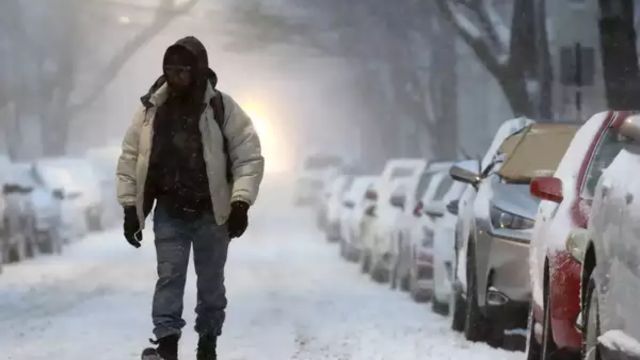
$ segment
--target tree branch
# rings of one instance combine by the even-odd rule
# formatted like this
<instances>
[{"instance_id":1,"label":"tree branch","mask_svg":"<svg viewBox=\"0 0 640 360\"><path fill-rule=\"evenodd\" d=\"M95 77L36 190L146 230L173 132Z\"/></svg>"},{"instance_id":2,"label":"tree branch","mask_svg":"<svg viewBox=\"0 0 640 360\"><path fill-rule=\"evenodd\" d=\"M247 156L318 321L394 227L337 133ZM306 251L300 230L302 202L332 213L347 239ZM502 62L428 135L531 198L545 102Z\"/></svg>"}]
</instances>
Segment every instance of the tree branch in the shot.
<instances>
[{"instance_id":1,"label":"tree branch","mask_svg":"<svg viewBox=\"0 0 640 360\"><path fill-rule=\"evenodd\" d=\"M94 87L84 99L75 104L69 105L69 112L70 116L84 109L92 104L103 94L106 89L114 80L123 67L140 48L172 22L175 18L188 12L197 4L198 0L188 0L177 6L173 1L164 0L163 4L170 6L169 11L162 6L156 10L156 14L152 23L141 31L133 38L125 44L119 52L111 59L106 67L96 79Z\"/></svg>"},{"instance_id":2,"label":"tree branch","mask_svg":"<svg viewBox=\"0 0 640 360\"><path fill-rule=\"evenodd\" d=\"M456 8L451 7L451 2L446 0L435 0L442 14L454 27L466 44L469 45L480 60L491 73L497 78L502 77L507 63L496 54L486 36L483 36L482 32L473 24L469 18Z\"/></svg>"}]
</instances>

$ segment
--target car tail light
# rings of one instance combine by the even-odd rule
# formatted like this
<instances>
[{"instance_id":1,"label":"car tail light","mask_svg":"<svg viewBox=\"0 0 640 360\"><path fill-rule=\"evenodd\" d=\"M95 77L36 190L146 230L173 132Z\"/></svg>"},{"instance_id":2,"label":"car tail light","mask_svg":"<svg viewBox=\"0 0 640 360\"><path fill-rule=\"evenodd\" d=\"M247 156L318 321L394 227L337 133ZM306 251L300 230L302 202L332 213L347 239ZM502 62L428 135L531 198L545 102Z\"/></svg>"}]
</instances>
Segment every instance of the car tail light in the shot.
<instances>
[{"instance_id":1,"label":"car tail light","mask_svg":"<svg viewBox=\"0 0 640 360\"><path fill-rule=\"evenodd\" d=\"M424 205L422 201L418 201L418 202L415 207L413 212L414 216L419 217L422 215L422 210L423 212Z\"/></svg>"}]
</instances>

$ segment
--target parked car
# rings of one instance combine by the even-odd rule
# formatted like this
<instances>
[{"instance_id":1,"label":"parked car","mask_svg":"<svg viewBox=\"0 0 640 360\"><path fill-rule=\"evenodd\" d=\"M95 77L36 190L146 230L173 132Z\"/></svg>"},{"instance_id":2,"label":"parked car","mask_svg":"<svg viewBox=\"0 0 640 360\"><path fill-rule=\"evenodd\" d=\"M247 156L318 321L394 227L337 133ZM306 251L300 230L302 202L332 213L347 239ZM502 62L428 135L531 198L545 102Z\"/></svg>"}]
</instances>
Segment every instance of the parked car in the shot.
<instances>
[{"instance_id":1,"label":"parked car","mask_svg":"<svg viewBox=\"0 0 640 360\"><path fill-rule=\"evenodd\" d=\"M375 281L384 282L389 281L393 264L392 260L397 252L397 242L398 232L396 228L398 221L407 202L408 195L418 182L427 165L425 160L393 160L389 162L387 167L383 173L378 192L378 200L373 215L374 219L369 236L365 241L366 255L370 264L369 271L371 276Z\"/></svg>"},{"instance_id":2,"label":"parked car","mask_svg":"<svg viewBox=\"0 0 640 360\"><path fill-rule=\"evenodd\" d=\"M344 195L340 218L340 252L342 257L350 261L358 262L360 257L361 247L360 237L361 235L361 223L367 208L374 202L367 196L367 192L372 189L377 178L374 176L360 176L355 178L350 188Z\"/></svg>"},{"instance_id":3,"label":"parked car","mask_svg":"<svg viewBox=\"0 0 640 360\"><path fill-rule=\"evenodd\" d=\"M591 215L589 220L588 231L576 231L567 243L567 249L573 258L582 264L580 294L582 314L580 325L583 337L583 358L588 359L640 359L640 330L633 319L638 307L637 303L640 296L640 280L638 269L640 262L640 249L638 245L640 230L640 183L636 177L629 176L629 169L640 169L640 116L630 113L619 129L619 138L625 143L624 148L603 172L595 191Z\"/></svg>"},{"instance_id":4,"label":"parked car","mask_svg":"<svg viewBox=\"0 0 640 360\"><path fill-rule=\"evenodd\" d=\"M32 169L32 174L37 184L50 192L55 192L60 199L61 219L60 235L65 243L82 238L89 230L91 225L96 225L101 216L100 196L97 181L92 175L89 165L80 159L43 159L35 162Z\"/></svg>"},{"instance_id":5,"label":"parked car","mask_svg":"<svg viewBox=\"0 0 640 360\"><path fill-rule=\"evenodd\" d=\"M455 243L455 255L453 267L454 271L453 290L453 295L451 300L452 316L452 328L456 331L463 331L465 327L466 313L466 302L463 296L463 289L467 288L466 260L467 256L467 245L471 230L471 220L473 217L473 206L478 193L477 187L472 186L468 186L463 193L459 201L458 208L459 215L456 222ZM534 121L524 118L519 118L506 121L500 126L489 147L486 153L480 162L480 166L477 173L484 174L489 172L500 147L506 138L530 125Z\"/></svg>"},{"instance_id":6,"label":"parked car","mask_svg":"<svg viewBox=\"0 0 640 360\"><path fill-rule=\"evenodd\" d=\"M413 299L417 301L426 301L430 297L432 288L432 237L423 238L432 228L432 220L423 216L423 209L425 205L438 200L445 194L452 181L446 172L452 163L447 162L436 162L428 165L418 179L413 179L408 185L405 203L396 221L395 230L392 234L395 242L391 244L392 248L391 255L391 287L395 288L399 285L402 290L409 291Z\"/></svg>"},{"instance_id":7,"label":"parked car","mask_svg":"<svg viewBox=\"0 0 640 360\"><path fill-rule=\"evenodd\" d=\"M340 218L343 203L344 193L349 189L353 181L353 176L341 175L334 179L329 185L327 193L326 208L326 227L325 229L327 240L331 242L339 242L341 239L340 227L341 229Z\"/></svg>"},{"instance_id":8,"label":"parked car","mask_svg":"<svg viewBox=\"0 0 640 360\"><path fill-rule=\"evenodd\" d=\"M121 151L121 146L112 146L110 147L94 148L87 151L85 157L91 165L98 183L99 191L101 195L102 210L100 222L97 227L102 228L111 227L119 224L122 218L122 208L117 200L116 189L116 179L115 175L117 164Z\"/></svg>"},{"instance_id":9,"label":"parked car","mask_svg":"<svg viewBox=\"0 0 640 360\"><path fill-rule=\"evenodd\" d=\"M425 204L423 211L426 215L432 219L433 225L433 285L432 308L434 312L444 315L448 314L451 297L451 292L453 280L453 262L455 258L454 242L455 240L455 228L457 220L459 200L468 185L464 183L455 181L450 185L449 189L442 199L443 200ZM479 165L477 160L468 160L457 163L456 165L472 171L477 171ZM447 178L452 179L449 175L447 170Z\"/></svg>"},{"instance_id":10,"label":"parked car","mask_svg":"<svg viewBox=\"0 0 640 360\"><path fill-rule=\"evenodd\" d=\"M581 266L566 249L567 242L573 232L584 230L587 226L596 185L604 169L608 167L626 143L619 135L618 129L629 114L620 112L608 112L595 115L580 128L568 149L553 177L537 177L531 184L531 193L542 199L537 215L530 250L530 268L533 304L530 316L530 333L528 337L528 359L548 359L554 354L561 354L569 359L578 358L582 344L582 335L577 328L580 311L580 290Z\"/></svg>"},{"instance_id":11,"label":"parked car","mask_svg":"<svg viewBox=\"0 0 640 360\"><path fill-rule=\"evenodd\" d=\"M296 184L294 199L294 203L298 206L316 206L328 181L331 181L336 175L340 173L344 162L341 157L333 155L328 155L319 154L310 156L305 160Z\"/></svg>"},{"instance_id":12,"label":"parked car","mask_svg":"<svg viewBox=\"0 0 640 360\"><path fill-rule=\"evenodd\" d=\"M460 266L464 267L467 275L467 288L462 290L466 299L465 337L472 341L486 341L495 346L503 345L505 330L526 327L531 295L528 267L521 265L527 262L532 231L539 200L530 194L529 185L532 179L543 174L550 175L554 173L576 132L578 126L563 124L545 124L538 123L529 126L506 139L500 149L494 163L484 175L454 166L451 170L452 177L478 188L478 195L474 202L465 261L460 260Z\"/></svg>"},{"instance_id":13,"label":"parked car","mask_svg":"<svg viewBox=\"0 0 640 360\"><path fill-rule=\"evenodd\" d=\"M25 208L29 228L23 230L33 244L37 252L50 254L51 253L60 253L62 248L61 242L59 238L60 218L60 194L49 191L37 183L33 177L32 169L32 165L27 163L12 164L10 177L7 183L23 190L25 194L23 207Z\"/></svg>"},{"instance_id":14,"label":"parked car","mask_svg":"<svg viewBox=\"0 0 640 360\"><path fill-rule=\"evenodd\" d=\"M35 247L34 238L31 232L31 214L28 209L28 194L31 190L8 182L6 176L2 187L2 191L6 204L3 221L4 225L3 247L4 249L2 262L7 263L22 261L34 255Z\"/></svg>"}]
</instances>

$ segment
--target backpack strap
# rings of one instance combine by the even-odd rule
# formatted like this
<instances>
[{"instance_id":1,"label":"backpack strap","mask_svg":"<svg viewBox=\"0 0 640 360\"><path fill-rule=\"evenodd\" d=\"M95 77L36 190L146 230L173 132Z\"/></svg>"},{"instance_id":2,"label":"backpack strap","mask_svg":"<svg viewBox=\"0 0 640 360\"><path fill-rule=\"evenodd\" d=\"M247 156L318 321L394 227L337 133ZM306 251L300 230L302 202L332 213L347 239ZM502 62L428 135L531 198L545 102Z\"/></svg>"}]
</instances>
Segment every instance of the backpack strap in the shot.
<instances>
[{"instance_id":1,"label":"backpack strap","mask_svg":"<svg viewBox=\"0 0 640 360\"><path fill-rule=\"evenodd\" d=\"M216 123L217 123L222 134L223 140L223 147L225 155L226 161L226 176L228 183L233 183L232 164L229 152L228 140L224 132L225 111L223 98L220 91L214 90L216 95L210 100L210 105L213 110Z\"/></svg>"}]
</instances>

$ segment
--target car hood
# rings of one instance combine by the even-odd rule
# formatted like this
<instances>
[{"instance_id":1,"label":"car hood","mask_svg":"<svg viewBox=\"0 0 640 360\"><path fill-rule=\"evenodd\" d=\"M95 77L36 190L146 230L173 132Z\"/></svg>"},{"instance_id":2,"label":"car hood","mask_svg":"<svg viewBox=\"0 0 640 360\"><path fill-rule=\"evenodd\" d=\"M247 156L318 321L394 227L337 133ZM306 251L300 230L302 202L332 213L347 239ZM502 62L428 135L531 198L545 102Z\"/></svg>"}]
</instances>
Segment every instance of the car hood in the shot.
<instances>
[{"instance_id":1,"label":"car hood","mask_svg":"<svg viewBox=\"0 0 640 360\"><path fill-rule=\"evenodd\" d=\"M529 184L512 184L501 182L497 182L493 184L493 196L491 200L492 204L501 209L517 215L523 216L530 219L535 219L539 203L539 199L533 197L530 193Z\"/></svg>"}]
</instances>

